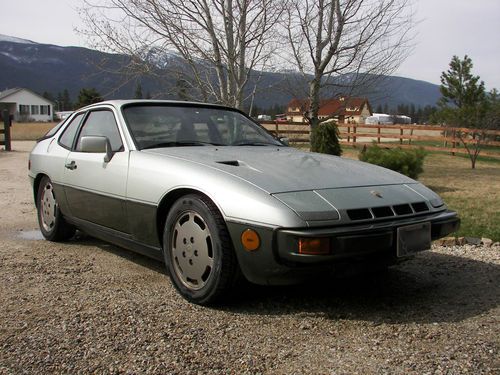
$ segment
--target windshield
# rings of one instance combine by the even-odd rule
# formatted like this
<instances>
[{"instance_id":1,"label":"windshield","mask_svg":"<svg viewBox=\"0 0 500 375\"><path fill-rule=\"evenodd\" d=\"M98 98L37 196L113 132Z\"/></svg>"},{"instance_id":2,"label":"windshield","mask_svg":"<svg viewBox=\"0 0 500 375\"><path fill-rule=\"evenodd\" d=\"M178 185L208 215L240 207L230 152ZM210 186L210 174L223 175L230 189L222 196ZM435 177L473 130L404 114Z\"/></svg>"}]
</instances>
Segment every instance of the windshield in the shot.
<instances>
[{"instance_id":1,"label":"windshield","mask_svg":"<svg viewBox=\"0 0 500 375\"><path fill-rule=\"evenodd\" d=\"M277 146L283 146L283 144L274 138L263 128L236 111L218 108L187 106L163 105L138 105L128 106L123 109L125 119L139 149L162 147L215 145L224 146L264 146L268 145Z\"/></svg>"}]
</instances>

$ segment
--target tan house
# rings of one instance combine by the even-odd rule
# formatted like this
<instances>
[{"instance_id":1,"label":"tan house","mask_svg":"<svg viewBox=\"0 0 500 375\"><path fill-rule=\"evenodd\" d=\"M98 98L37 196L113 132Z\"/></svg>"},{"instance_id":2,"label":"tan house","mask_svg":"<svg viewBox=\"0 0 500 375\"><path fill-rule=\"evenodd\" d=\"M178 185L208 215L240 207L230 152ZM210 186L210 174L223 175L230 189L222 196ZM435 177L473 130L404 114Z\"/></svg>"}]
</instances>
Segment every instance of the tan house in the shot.
<instances>
[{"instance_id":1,"label":"tan house","mask_svg":"<svg viewBox=\"0 0 500 375\"><path fill-rule=\"evenodd\" d=\"M339 123L349 123L364 124L367 117L371 116L373 112L367 98L349 97L340 97L338 98L323 100L320 102L319 115L319 120L333 119ZM289 121L296 122L304 122L304 113L309 109L309 100L305 99L292 99L288 105L286 114Z\"/></svg>"}]
</instances>

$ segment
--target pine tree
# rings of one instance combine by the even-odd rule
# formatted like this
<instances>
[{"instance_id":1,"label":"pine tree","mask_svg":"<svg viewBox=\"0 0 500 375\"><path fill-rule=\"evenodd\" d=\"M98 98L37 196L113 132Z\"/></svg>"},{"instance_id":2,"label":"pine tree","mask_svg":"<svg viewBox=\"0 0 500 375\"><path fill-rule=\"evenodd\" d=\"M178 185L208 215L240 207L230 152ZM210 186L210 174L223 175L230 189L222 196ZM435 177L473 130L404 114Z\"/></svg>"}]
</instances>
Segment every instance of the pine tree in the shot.
<instances>
[{"instance_id":1,"label":"pine tree","mask_svg":"<svg viewBox=\"0 0 500 375\"><path fill-rule=\"evenodd\" d=\"M82 88L79 93L77 106L78 108L82 107L102 101L104 101L99 93L95 88Z\"/></svg>"},{"instance_id":2,"label":"pine tree","mask_svg":"<svg viewBox=\"0 0 500 375\"><path fill-rule=\"evenodd\" d=\"M483 81L480 81L480 76L474 76L471 71L473 66L472 61L466 54L462 61L456 56L453 57L449 65L449 69L441 74L441 83L440 90L442 97L438 103L439 109L439 115L444 123L463 127L476 127L484 115L486 100L486 95Z\"/></svg>"},{"instance_id":3,"label":"pine tree","mask_svg":"<svg viewBox=\"0 0 500 375\"><path fill-rule=\"evenodd\" d=\"M142 87L140 83L138 83L135 90L134 97L136 99L143 99Z\"/></svg>"}]
</instances>

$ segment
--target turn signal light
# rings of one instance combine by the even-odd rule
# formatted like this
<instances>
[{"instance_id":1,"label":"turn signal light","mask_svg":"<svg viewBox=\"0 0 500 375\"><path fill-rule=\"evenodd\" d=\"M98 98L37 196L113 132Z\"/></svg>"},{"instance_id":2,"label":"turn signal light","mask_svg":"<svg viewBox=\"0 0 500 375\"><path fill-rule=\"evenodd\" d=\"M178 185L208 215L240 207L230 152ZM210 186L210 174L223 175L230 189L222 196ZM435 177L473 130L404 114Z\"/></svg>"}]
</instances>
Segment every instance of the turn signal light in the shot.
<instances>
[{"instance_id":1,"label":"turn signal light","mask_svg":"<svg viewBox=\"0 0 500 375\"><path fill-rule=\"evenodd\" d=\"M244 248L248 251L254 251L258 249L260 245L260 240L259 236L257 232L251 229L247 229L242 233L241 238L241 242Z\"/></svg>"},{"instance_id":2,"label":"turn signal light","mask_svg":"<svg viewBox=\"0 0 500 375\"><path fill-rule=\"evenodd\" d=\"M299 254L314 255L328 255L330 252L330 238L299 238Z\"/></svg>"}]
</instances>

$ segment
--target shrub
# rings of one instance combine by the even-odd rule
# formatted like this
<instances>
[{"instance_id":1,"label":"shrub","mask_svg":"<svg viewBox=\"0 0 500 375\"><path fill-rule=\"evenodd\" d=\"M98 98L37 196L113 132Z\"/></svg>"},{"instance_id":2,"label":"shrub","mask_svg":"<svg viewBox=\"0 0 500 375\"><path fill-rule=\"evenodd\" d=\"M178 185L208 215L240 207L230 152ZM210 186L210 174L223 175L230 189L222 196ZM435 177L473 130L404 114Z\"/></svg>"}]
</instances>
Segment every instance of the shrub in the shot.
<instances>
[{"instance_id":1,"label":"shrub","mask_svg":"<svg viewBox=\"0 0 500 375\"><path fill-rule=\"evenodd\" d=\"M339 156L343 153L339 143L339 133L338 128L336 124L332 122L326 123L321 123L315 127L312 131L311 136L311 150L315 152Z\"/></svg>"},{"instance_id":2,"label":"shrub","mask_svg":"<svg viewBox=\"0 0 500 375\"><path fill-rule=\"evenodd\" d=\"M362 161L381 166L403 174L414 179L418 178L418 175L423 172L423 164L426 153L422 148L418 149L404 150L400 148L394 148L390 149L382 148L375 144L372 146L364 149L359 155L359 159Z\"/></svg>"}]
</instances>

